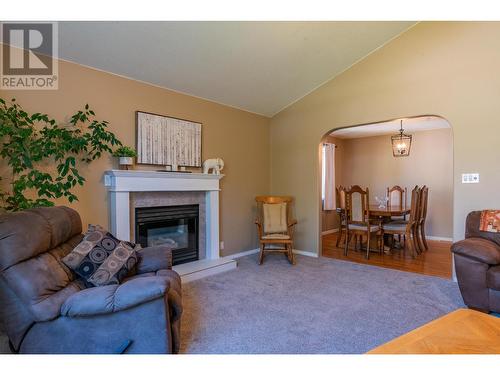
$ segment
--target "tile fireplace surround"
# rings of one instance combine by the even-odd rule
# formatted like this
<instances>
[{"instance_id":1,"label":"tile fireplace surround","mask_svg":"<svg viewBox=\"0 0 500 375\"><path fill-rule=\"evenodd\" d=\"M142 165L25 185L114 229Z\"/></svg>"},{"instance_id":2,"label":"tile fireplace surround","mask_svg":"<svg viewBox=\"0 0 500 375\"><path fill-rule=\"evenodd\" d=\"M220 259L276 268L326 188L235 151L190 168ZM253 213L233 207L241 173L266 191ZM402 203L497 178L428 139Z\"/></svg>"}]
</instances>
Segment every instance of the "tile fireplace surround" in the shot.
<instances>
[{"instance_id":1,"label":"tile fireplace surround","mask_svg":"<svg viewBox=\"0 0 500 375\"><path fill-rule=\"evenodd\" d=\"M111 232L119 239L131 241L135 241L134 229L135 225L134 208L142 206L162 206L188 204L200 204L200 232L205 231L200 237L200 260L178 265L173 268L181 275L185 282L228 270L236 267L236 260L220 258L219 245L219 182L223 175L217 175L197 173L185 173L136 170L109 170L104 173L104 183L108 190L109 196L110 222Z\"/></svg>"}]
</instances>

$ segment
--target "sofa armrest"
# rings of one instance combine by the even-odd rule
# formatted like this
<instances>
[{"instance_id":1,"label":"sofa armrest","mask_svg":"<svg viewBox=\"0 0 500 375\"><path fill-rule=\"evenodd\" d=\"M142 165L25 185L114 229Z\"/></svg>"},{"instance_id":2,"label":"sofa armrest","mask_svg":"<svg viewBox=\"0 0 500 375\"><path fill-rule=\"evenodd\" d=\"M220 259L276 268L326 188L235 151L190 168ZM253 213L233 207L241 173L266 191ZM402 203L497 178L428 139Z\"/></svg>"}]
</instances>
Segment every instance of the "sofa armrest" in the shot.
<instances>
[{"instance_id":1,"label":"sofa armrest","mask_svg":"<svg viewBox=\"0 0 500 375\"><path fill-rule=\"evenodd\" d=\"M500 246L493 242L483 238L471 237L453 244L451 248L452 252L455 254L461 255L474 260L491 265L495 265L500 264Z\"/></svg>"},{"instance_id":2,"label":"sofa armrest","mask_svg":"<svg viewBox=\"0 0 500 375\"><path fill-rule=\"evenodd\" d=\"M155 272L161 269L172 269L172 249L168 246L160 245L162 246L157 246L149 247L141 249L136 253L138 258L137 267L137 273L140 274L148 272Z\"/></svg>"},{"instance_id":3,"label":"sofa armrest","mask_svg":"<svg viewBox=\"0 0 500 375\"><path fill-rule=\"evenodd\" d=\"M61 315L71 317L81 317L98 315L112 313L128 309L164 296L168 292L169 286L169 282L167 278L159 276L151 276L133 279L120 285L111 285L85 289L72 295L65 301L61 307Z\"/></svg>"}]
</instances>

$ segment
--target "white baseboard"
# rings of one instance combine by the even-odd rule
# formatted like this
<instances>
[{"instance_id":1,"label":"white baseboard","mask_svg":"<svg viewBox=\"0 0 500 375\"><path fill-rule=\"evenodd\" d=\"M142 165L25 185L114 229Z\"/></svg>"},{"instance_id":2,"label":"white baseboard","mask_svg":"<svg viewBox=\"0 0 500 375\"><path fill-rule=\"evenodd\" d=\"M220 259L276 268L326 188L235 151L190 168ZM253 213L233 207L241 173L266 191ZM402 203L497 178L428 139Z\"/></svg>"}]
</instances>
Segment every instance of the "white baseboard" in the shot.
<instances>
[{"instance_id":1,"label":"white baseboard","mask_svg":"<svg viewBox=\"0 0 500 375\"><path fill-rule=\"evenodd\" d=\"M340 230L337 228L328 230L322 232L321 235L324 236L330 234L336 233Z\"/></svg>"},{"instance_id":2,"label":"white baseboard","mask_svg":"<svg viewBox=\"0 0 500 375\"><path fill-rule=\"evenodd\" d=\"M314 252L299 250L295 249L292 251L296 254L306 256L317 258L320 256L316 253L312 253Z\"/></svg>"},{"instance_id":3,"label":"white baseboard","mask_svg":"<svg viewBox=\"0 0 500 375\"><path fill-rule=\"evenodd\" d=\"M453 239L448 237L431 236L427 236L426 234L426 239L437 241L442 241L453 242Z\"/></svg>"},{"instance_id":4,"label":"white baseboard","mask_svg":"<svg viewBox=\"0 0 500 375\"><path fill-rule=\"evenodd\" d=\"M231 259L235 259L246 256L254 254L259 253L260 249L256 248L258 249L254 249L237 253L228 255L229 256L224 256L223 258ZM318 257L318 254L307 251L300 250L294 249L293 252L300 255L312 257Z\"/></svg>"},{"instance_id":5,"label":"white baseboard","mask_svg":"<svg viewBox=\"0 0 500 375\"><path fill-rule=\"evenodd\" d=\"M233 254L228 255L223 257L223 258L234 259L257 253L261 250L257 248L258 249L253 249L246 251L240 252Z\"/></svg>"},{"instance_id":6,"label":"white baseboard","mask_svg":"<svg viewBox=\"0 0 500 375\"><path fill-rule=\"evenodd\" d=\"M230 270L236 269L237 265L236 259L242 257L258 253L261 249L253 249L241 252L222 257L215 260L201 260L187 263L175 266L173 268L181 277L182 282L185 283ZM311 252L293 249L293 252L300 255L314 257L318 257L318 255Z\"/></svg>"},{"instance_id":7,"label":"white baseboard","mask_svg":"<svg viewBox=\"0 0 500 375\"><path fill-rule=\"evenodd\" d=\"M227 258L213 259L215 260L204 259L174 266L173 270L179 274L183 283L187 283L196 280L230 270L236 269L237 265L237 261Z\"/></svg>"}]
</instances>

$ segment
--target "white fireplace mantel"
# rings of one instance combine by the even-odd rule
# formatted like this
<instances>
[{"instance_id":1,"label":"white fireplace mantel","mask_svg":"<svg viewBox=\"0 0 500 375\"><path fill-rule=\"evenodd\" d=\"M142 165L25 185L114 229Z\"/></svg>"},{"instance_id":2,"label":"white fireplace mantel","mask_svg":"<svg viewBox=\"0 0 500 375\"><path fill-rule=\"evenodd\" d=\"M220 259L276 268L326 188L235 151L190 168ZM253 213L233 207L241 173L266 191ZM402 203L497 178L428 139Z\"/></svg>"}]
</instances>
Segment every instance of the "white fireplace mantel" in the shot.
<instances>
[{"instance_id":1,"label":"white fireplace mantel","mask_svg":"<svg viewBox=\"0 0 500 375\"><path fill-rule=\"evenodd\" d=\"M104 184L108 188L110 205L110 224L111 232L118 238L131 241L131 230L130 193L139 192L159 192L204 191L206 201L206 260L212 260L219 259L219 182L223 175L219 175L196 173L166 172L138 170L109 170L104 173Z\"/></svg>"}]
</instances>

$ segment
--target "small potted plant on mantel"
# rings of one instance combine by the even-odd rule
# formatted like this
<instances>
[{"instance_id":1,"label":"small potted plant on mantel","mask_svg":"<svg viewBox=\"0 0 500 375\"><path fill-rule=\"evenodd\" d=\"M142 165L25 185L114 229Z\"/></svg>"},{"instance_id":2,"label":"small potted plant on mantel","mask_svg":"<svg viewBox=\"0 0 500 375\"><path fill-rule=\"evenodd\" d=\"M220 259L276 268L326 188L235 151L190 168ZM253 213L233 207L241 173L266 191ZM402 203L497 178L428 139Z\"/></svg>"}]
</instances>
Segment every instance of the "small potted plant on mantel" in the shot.
<instances>
[{"instance_id":1,"label":"small potted plant on mantel","mask_svg":"<svg viewBox=\"0 0 500 375\"><path fill-rule=\"evenodd\" d=\"M113 156L118 157L120 166L128 170L128 167L134 164L133 162L133 158L137 156L137 154L135 150L127 146L122 146L120 147L114 151Z\"/></svg>"}]
</instances>

